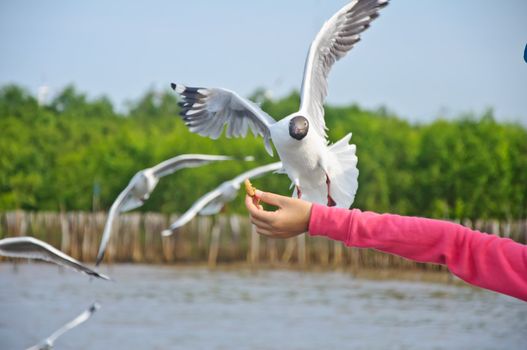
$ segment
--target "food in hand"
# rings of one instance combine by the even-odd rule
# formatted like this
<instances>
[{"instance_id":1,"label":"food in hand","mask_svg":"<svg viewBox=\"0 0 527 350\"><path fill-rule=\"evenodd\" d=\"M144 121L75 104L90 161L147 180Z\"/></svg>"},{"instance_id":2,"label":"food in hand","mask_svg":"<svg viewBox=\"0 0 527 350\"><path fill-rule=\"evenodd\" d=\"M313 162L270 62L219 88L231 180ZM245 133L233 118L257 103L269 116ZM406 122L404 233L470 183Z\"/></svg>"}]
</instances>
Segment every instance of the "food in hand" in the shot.
<instances>
[{"instance_id":1,"label":"food in hand","mask_svg":"<svg viewBox=\"0 0 527 350\"><path fill-rule=\"evenodd\" d=\"M247 179L244 181L246 192L250 197L254 197L255 195L256 188L254 187L253 186L249 180L250 179Z\"/></svg>"}]
</instances>

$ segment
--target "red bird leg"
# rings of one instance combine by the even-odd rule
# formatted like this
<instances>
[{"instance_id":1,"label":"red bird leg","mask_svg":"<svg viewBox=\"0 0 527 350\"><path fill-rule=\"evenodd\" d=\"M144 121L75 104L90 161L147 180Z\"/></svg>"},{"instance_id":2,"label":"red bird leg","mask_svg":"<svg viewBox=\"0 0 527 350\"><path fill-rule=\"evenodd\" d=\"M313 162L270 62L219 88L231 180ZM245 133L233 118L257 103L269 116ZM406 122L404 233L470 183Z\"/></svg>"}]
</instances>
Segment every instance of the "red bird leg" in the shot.
<instances>
[{"instance_id":1,"label":"red bird leg","mask_svg":"<svg viewBox=\"0 0 527 350\"><path fill-rule=\"evenodd\" d=\"M333 199L330 194L330 184L331 182L329 178L326 173L326 177L327 193L327 206L330 207L336 206L336 203Z\"/></svg>"},{"instance_id":2,"label":"red bird leg","mask_svg":"<svg viewBox=\"0 0 527 350\"><path fill-rule=\"evenodd\" d=\"M297 191L297 198L300 199L301 199L302 194L301 190L299 186L295 186Z\"/></svg>"}]
</instances>

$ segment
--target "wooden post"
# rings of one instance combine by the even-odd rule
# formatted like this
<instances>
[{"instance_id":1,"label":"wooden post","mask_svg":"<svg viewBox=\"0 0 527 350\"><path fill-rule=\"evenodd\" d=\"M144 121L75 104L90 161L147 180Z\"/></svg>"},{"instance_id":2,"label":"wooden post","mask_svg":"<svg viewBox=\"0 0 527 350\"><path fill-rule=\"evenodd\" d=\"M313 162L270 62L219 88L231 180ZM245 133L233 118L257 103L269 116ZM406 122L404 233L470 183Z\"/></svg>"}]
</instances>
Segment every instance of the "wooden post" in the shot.
<instances>
[{"instance_id":1,"label":"wooden post","mask_svg":"<svg viewBox=\"0 0 527 350\"><path fill-rule=\"evenodd\" d=\"M381 266L383 265L383 261L385 257L384 255L381 256L370 250L364 251L359 250L358 248L352 248L349 248L350 256L350 264L352 272L355 273L357 272L359 268L359 264L361 260L365 260L360 258L360 254L362 253L367 254L369 255L369 259L374 265L378 265L378 260L381 260Z\"/></svg>"},{"instance_id":2,"label":"wooden post","mask_svg":"<svg viewBox=\"0 0 527 350\"><path fill-rule=\"evenodd\" d=\"M166 219L163 215L154 213L146 213L144 217L145 241L145 256L146 262L153 263L159 263L163 261L162 255L161 236L161 231L167 227Z\"/></svg>"},{"instance_id":3,"label":"wooden post","mask_svg":"<svg viewBox=\"0 0 527 350\"><path fill-rule=\"evenodd\" d=\"M68 214L63 212L60 214L61 224L61 243L60 250L66 254L69 254L70 240L70 228Z\"/></svg>"},{"instance_id":4,"label":"wooden post","mask_svg":"<svg viewBox=\"0 0 527 350\"><path fill-rule=\"evenodd\" d=\"M291 259L293 255L295 248L296 244L296 240L293 238L289 238L285 241L287 241L286 246L284 250L284 252L282 256L282 262L288 264Z\"/></svg>"},{"instance_id":5,"label":"wooden post","mask_svg":"<svg viewBox=\"0 0 527 350\"><path fill-rule=\"evenodd\" d=\"M78 259L80 254L79 249L79 239L81 227L84 224L83 219L81 215L81 212L77 212L73 213L73 230L71 231L70 240L70 254L73 258Z\"/></svg>"},{"instance_id":6,"label":"wooden post","mask_svg":"<svg viewBox=\"0 0 527 350\"><path fill-rule=\"evenodd\" d=\"M91 256L91 249L92 245L91 243L93 239L94 233L96 229L95 226L96 224L94 215L91 213L85 213L86 217L85 218L85 223L83 226L83 233L81 237L80 236L81 242L81 249L82 261L91 261L92 257Z\"/></svg>"},{"instance_id":7,"label":"wooden post","mask_svg":"<svg viewBox=\"0 0 527 350\"><path fill-rule=\"evenodd\" d=\"M325 239L322 239L317 242L317 246L319 251L319 262L323 267L327 267L329 263L329 246L328 248L329 241Z\"/></svg>"},{"instance_id":8,"label":"wooden post","mask_svg":"<svg viewBox=\"0 0 527 350\"><path fill-rule=\"evenodd\" d=\"M473 223L474 225L474 229L481 232L484 232L484 221L480 219L478 219Z\"/></svg>"},{"instance_id":9,"label":"wooden post","mask_svg":"<svg viewBox=\"0 0 527 350\"><path fill-rule=\"evenodd\" d=\"M239 215L231 215L229 220L230 224L231 238L229 246L229 255L230 259L235 260L240 256L241 228L241 224Z\"/></svg>"},{"instance_id":10,"label":"wooden post","mask_svg":"<svg viewBox=\"0 0 527 350\"><path fill-rule=\"evenodd\" d=\"M301 234L297 236L298 249L297 252L298 262L300 266L305 267L306 265L306 239L305 234Z\"/></svg>"},{"instance_id":11,"label":"wooden post","mask_svg":"<svg viewBox=\"0 0 527 350\"><path fill-rule=\"evenodd\" d=\"M473 225L471 220L467 218L468 219L463 219L462 221L462 225L468 228L473 228Z\"/></svg>"},{"instance_id":12,"label":"wooden post","mask_svg":"<svg viewBox=\"0 0 527 350\"><path fill-rule=\"evenodd\" d=\"M134 213L130 215L131 223L129 228L129 232L131 239L131 256L129 260L133 262L143 262L143 254L141 240L141 229L142 215L139 213Z\"/></svg>"},{"instance_id":13,"label":"wooden post","mask_svg":"<svg viewBox=\"0 0 527 350\"><path fill-rule=\"evenodd\" d=\"M335 268L340 267L341 267L342 263L342 243L341 243L337 241L333 241L334 250L333 261L333 265Z\"/></svg>"},{"instance_id":14,"label":"wooden post","mask_svg":"<svg viewBox=\"0 0 527 350\"><path fill-rule=\"evenodd\" d=\"M488 232L495 235L500 236L500 228L499 221L497 220L492 220L490 224L491 224L491 232Z\"/></svg>"},{"instance_id":15,"label":"wooden post","mask_svg":"<svg viewBox=\"0 0 527 350\"><path fill-rule=\"evenodd\" d=\"M256 227L253 225L251 225L251 235L249 255L250 255L250 264L254 266L255 265L259 263L260 239L259 235L256 231Z\"/></svg>"},{"instance_id":16,"label":"wooden post","mask_svg":"<svg viewBox=\"0 0 527 350\"><path fill-rule=\"evenodd\" d=\"M267 238L267 247L269 259L269 262L271 265L272 266L276 265L277 261L277 256L278 254L276 244L276 240L272 238Z\"/></svg>"},{"instance_id":17,"label":"wooden post","mask_svg":"<svg viewBox=\"0 0 527 350\"><path fill-rule=\"evenodd\" d=\"M190 234L197 234L197 249L198 253L196 258L201 260L207 256L209 245L209 236L212 230L213 221L213 217L207 216L199 216L197 224L195 231L190 232Z\"/></svg>"},{"instance_id":18,"label":"wooden post","mask_svg":"<svg viewBox=\"0 0 527 350\"><path fill-rule=\"evenodd\" d=\"M512 225L510 220L507 220L507 221L500 223L500 232L502 237L510 238L511 236L511 227Z\"/></svg>"},{"instance_id":19,"label":"wooden post","mask_svg":"<svg viewBox=\"0 0 527 350\"><path fill-rule=\"evenodd\" d=\"M209 250L208 263L209 268L213 268L216 267L219 248L220 236L221 230L220 223L216 222L213 227L211 235L211 241Z\"/></svg>"}]
</instances>

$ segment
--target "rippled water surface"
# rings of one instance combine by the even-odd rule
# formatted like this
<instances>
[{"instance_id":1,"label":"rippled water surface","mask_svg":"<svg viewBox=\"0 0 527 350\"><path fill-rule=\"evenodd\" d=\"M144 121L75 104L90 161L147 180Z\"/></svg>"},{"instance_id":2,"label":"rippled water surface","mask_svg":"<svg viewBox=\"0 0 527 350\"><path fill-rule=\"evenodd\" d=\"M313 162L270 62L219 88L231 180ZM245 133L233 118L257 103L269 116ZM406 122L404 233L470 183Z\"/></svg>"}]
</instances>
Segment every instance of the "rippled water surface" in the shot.
<instances>
[{"instance_id":1,"label":"rippled water surface","mask_svg":"<svg viewBox=\"0 0 527 350\"><path fill-rule=\"evenodd\" d=\"M204 268L119 265L103 271L109 274L116 282L90 280L82 275L47 264L19 264L16 272L11 264L0 264L0 349L23 349L41 340L85 309L95 299L103 306L89 321L61 337L56 344L57 349L385 349L527 349L527 304L515 299L476 289L438 284L357 279L346 273L322 272L223 270L210 271Z\"/></svg>"}]
</instances>

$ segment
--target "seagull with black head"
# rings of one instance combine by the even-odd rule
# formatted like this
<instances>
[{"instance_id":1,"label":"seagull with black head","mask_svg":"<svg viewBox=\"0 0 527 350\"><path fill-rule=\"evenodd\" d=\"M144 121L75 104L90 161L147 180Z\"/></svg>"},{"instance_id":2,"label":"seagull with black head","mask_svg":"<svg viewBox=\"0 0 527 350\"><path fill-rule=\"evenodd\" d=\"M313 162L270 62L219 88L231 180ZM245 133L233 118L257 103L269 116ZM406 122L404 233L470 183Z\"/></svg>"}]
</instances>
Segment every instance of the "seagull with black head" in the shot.
<instances>
[{"instance_id":1,"label":"seagull with black head","mask_svg":"<svg viewBox=\"0 0 527 350\"><path fill-rule=\"evenodd\" d=\"M269 154L273 155L271 139L283 164L282 172L286 172L295 187L294 195L298 197L312 202L347 208L353 203L358 185L358 175L356 150L355 145L350 145L351 133L331 146L327 138L323 104L327 93L327 78L333 64L347 53L360 39L361 34L379 14L379 10L388 4L388 0L354 0L343 7L324 24L312 43L306 61L301 91L300 110L277 121L263 111L255 104L232 91L221 88L198 88L172 83L172 88L182 97L181 108L181 116L191 132L216 139L225 131L226 137L245 137L249 128L254 135L264 137L265 147Z\"/></svg>"}]
</instances>

